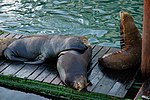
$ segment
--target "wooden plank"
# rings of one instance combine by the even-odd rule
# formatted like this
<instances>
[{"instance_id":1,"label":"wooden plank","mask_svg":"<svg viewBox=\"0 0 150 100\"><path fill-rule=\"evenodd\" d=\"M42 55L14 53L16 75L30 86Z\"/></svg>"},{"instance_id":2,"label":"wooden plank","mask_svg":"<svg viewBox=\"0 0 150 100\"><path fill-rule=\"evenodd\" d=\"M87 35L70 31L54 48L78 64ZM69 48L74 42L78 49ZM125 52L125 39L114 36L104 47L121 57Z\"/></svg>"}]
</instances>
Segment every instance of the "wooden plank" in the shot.
<instances>
[{"instance_id":1,"label":"wooden plank","mask_svg":"<svg viewBox=\"0 0 150 100\"><path fill-rule=\"evenodd\" d=\"M101 73L101 71L98 67L98 63L94 69L97 71L92 71L91 76L88 77L88 79L92 84L92 85L87 87L88 92L89 91L92 91L100 80L103 78L104 74L102 71Z\"/></svg>"},{"instance_id":2,"label":"wooden plank","mask_svg":"<svg viewBox=\"0 0 150 100\"><path fill-rule=\"evenodd\" d=\"M57 85L64 86L65 86L65 85L62 81Z\"/></svg>"},{"instance_id":3,"label":"wooden plank","mask_svg":"<svg viewBox=\"0 0 150 100\"><path fill-rule=\"evenodd\" d=\"M0 66L6 61L4 59L0 59Z\"/></svg>"},{"instance_id":4,"label":"wooden plank","mask_svg":"<svg viewBox=\"0 0 150 100\"><path fill-rule=\"evenodd\" d=\"M22 70L22 66L23 68L25 64L23 64L20 62L17 62L10 64L6 69L1 72L2 73L4 74L2 75L11 75L9 74L13 75L19 71L21 68Z\"/></svg>"},{"instance_id":5,"label":"wooden plank","mask_svg":"<svg viewBox=\"0 0 150 100\"><path fill-rule=\"evenodd\" d=\"M11 63L12 62L6 61L0 66L0 72L1 72L6 69ZM1 73L1 74L2 74L3 73Z\"/></svg>"},{"instance_id":6,"label":"wooden plank","mask_svg":"<svg viewBox=\"0 0 150 100\"><path fill-rule=\"evenodd\" d=\"M107 53L110 49L111 48L105 47L104 47L101 49L100 50L95 56L92 60L91 63L92 61L92 66L91 64L90 68L87 73L88 73L88 76L90 74L93 69L97 64L98 62L98 58L102 57L103 55Z\"/></svg>"},{"instance_id":7,"label":"wooden plank","mask_svg":"<svg viewBox=\"0 0 150 100\"><path fill-rule=\"evenodd\" d=\"M103 68L102 71L104 75L104 76L98 83L93 90L93 92L101 93L109 95L111 94L108 94L109 92L113 87L116 82L117 82L118 78L122 78L123 75L124 77L124 71L121 71L109 69Z\"/></svg>"},{"instance_id":8,"label":"wooden plank","mask_svg":"<svg viewBox=\"0 0 150 100\"><path fill-rule=\"evenodd\" d=\"M8 36L7 34L7 39L8 37L11 38L15 37L15 35L17 34L9 34Z\"/></svg>"},{"instance_id":9,"label":"wooden plank","mask_svg":"<svg viewBox=\"0 0 150 100\"><path fill-rule=\"evenodd\" d=\"M50 73L49 68L45 67L47 68L36 78L34 79L40 81L44 81L44 80Z\"/></svg>"},{"instance_id":10,"label":"wooden plank","mask_svg":"<svg viewBox=\"0 0 150 100\"><path fill-rule=\"evenodd\" d=\"M92 60L103 47L102 46L98 46L96 45L92 50L92 56L91 58Z\"/></svg>"},{"instance_id":11,"label":"wooden plank","mask_svg":"<svg viewBox=\"0 0 150 100\"><path fill-rule=\"evenodd\" d=\"M4 38L8 36L10 33L5 33L7 34L2 34L1 33L0 38Z\"/></svg>"},{"instance_id":12,"label":"wooden plank","mask_svg":"<svg viewBox=\"0 0 150 100\"><path fill-rule=\"evenodd\" d=\"M46 66L42 65L38 67L27 79L30 79L35 80L46 68Z\"/></svg>"},{"instance_id":13,"label":"wooden plank","mask_svg":"<svg viewBox=\"0 0 150 100\"><path fill-rule=\"evenodd\" d=\"M88 88L89 91L93 91L93 90L101 79L102 79L105 73L101 71L103 70L100 70L103 68L98 68L101 66L97 63L95 68L93 69L91 74L88 79L92 82L93 85L89 87ZM109 50L107 53L110 53L115 51L115 49L111 48L110 51L107 47L106 50L106 51ZM98 57L102 57L102 55L100 56L96 56L98 60ZM110 91L108 89L110 88L107 88L107 91ZM111 84L112 82L112 80L110 79ZM110 87L113 85L112 83ZM104 50L105 50L105 49L104 48ZM98 53L98 55L99 55L99 54ZM107 79L107 81L108 81L108 80ZM114 83L114 82L113 81L113 83ZM101 85L101 84L100 83L100 85ZM105 91L106 91L106 90L105 89Z\"/></svg>"},{"instance_id":14,"label":"wooden plank","mask_svg":"<svg viewBox=\"0 0 150 100\"><path fill-rule=\"evenodd\" d=\"M92 91L93 92L101 93L106 94L107 94L107 91L108 93L111 87L112 89L112 85L110 84L114 84L114 82L116 81L112 80L106 76L104 76L98 83Z\"/></svg>"},{"instance_id":15,"label":"wooden plank","mask_svg":"<svg viewBox=\"0 0 150 100\"><path fill-rule=\"evenodd\" d=\"M103 55L107 53L110 49L109 47L103 47L95 56L92 60L92 62L97 63L98 62L98 58L102 57Z\"/></svg>"},{"instance_id":16,"label":"wooden plank","mask_svg":"<svg viewBox=\"0 0 150 100\"><path fill-rule=\"evenodd\" d=\"M116 82L113 86L111 90L110 90L108 94L114 96L118 91L122 85L122 83L120 82Z\"/></svg>"},{"instance_id":17,"label":"wooden plank","mask_svg":"<svg viewBox=\"0 0 150 100\"><path fill-rule=\"evenodd\" d=\"M24 35L20 34L17 34L16 33L15 38L20 38Z\"/></svg>"},{"instance_id":18,"label":"wooden plank","mask_svg":"<svg viewBox=\"0 0 150 100\"><path fill-rule=\"evenodd\" d=\"M58 85L61 81L60 77L57 75L57 77L50 83L53 84L54 84Z\"/></svg>"},{"instance_id":19,"label":"wooden plank","mask_svg":"<svg viewBox=\"0 0 150 100\"><path fill-rule=\"evenodd\" d=\"M116 95L116 92L117 94L119 90L124 84L124 83L128 78L129 77L133 77L128 75L130 75L130 71L126 70L121 70L123 71L118 71L117 73L117 71L112 74L114 74L113 77L115 75L117 77L117 81L116 82L110 90L108 94L111 95Z\"/></svg>"},{"instance_id":20,"label":"wooden plank","mask_svg":"<svg viewBox=\"0 0 150 100\"><path fill-rule=\"evenodd\" d=\"M57 74L58 73L54 72L50 74L49 75L49 76L44 79L43 82L51 83L57 76Z\"/></svg>"},{"instance_id":21,"label":"wooden plank","mask_svg":"<svg viewBox=\"0 0 150 100\"><path fill-rule=\"evenodd\" d=\"M27 78L38 66L39 65L32 65L26 64L20 71L15 74L17 77L23 78Z\"/></svg>"},{"instance_id":22,"label":"wooden plank","mask_svg":"<svg viewBox=\"0 0 150 100\"><path fill-rule=\"evenodd\" d=\"M135 79L136 74L134 73L138 73L137 69L138 70L137 68L132 68L134 69L129 69L127 74L126 72L126 75L124 74L126 77L122 79L125 79L120 81L123 81L122 87L121 85L120 87L116 93L115 96L123 98L126 94L128 90L131 86L133 83Z\"/></svg>"}]
</instances>

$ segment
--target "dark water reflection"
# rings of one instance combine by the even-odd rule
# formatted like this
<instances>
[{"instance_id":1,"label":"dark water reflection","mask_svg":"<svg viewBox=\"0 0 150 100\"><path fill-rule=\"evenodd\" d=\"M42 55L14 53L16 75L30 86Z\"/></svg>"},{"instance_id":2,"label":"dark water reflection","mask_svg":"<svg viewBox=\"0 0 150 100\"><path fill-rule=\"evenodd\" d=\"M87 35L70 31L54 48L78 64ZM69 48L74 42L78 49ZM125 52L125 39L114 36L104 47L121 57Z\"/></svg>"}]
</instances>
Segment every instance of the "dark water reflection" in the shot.
<instances>
[{"instance_id":1,"label":"dark water reflection","mask_svg":"<svg viewBox=\"0 0 150 100\"><path fill-rule=\"evenodd\" d=\"M6 89L7 88L0 87L0 100L51 100L53 99L48 99L40 96L38 95L26 93L18 91Z\"/></svg>"},{"instance_id":2,"label":"dark water reflection","mask_svg":"<svg viewBox=\"0 0 150 100\"><path fill-rule=\"evenodd\" d=\"M143 0L0 0L0 29L3 30L13 33L28 34L55 34L74 35L85 36L89 37L89 41L94 44L96 44L108 46L119 47L119 14L118 14L120 10L126 11L130 13L134 16L136 24L141 32L142 28L143 3Z\"/></svg>"}]
</instances>

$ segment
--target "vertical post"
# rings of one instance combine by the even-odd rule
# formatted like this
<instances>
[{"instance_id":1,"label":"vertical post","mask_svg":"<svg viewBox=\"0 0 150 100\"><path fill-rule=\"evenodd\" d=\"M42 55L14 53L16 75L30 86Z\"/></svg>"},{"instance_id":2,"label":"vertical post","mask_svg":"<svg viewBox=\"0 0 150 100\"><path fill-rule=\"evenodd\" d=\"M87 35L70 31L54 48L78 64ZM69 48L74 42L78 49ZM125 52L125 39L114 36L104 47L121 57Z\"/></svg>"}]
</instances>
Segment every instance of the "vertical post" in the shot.
<instances>
[{"instance_id":1,"label":"vertical post","mask_svg":"<svg viewBox=\"0 0 150 100\"><path fill-rule=\"evenodd\" d=\"M150 0L144 0L144 12L143 23L143 27L142 42L142 60L141 67L143 78L147 79L149 77L150 79Z\"/></svg>"}]
</instances>

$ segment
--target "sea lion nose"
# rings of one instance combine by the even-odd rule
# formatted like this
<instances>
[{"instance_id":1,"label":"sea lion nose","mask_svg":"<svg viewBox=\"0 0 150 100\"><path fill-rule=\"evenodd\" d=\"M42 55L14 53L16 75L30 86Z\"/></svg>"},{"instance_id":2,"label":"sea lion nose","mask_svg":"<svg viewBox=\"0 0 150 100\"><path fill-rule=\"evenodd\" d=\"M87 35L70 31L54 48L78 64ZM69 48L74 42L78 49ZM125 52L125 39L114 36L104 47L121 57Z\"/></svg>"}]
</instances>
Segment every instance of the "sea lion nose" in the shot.
<instances>
[{"instance_id":1,"label":"sea lion nose","mask_svg":"<svg viewBox=\"0 0 150 100\"><path fill-rule=\"evenodd\" d=\"M123 11L120 11L119 14L121 18Z\"/></svg>"}]
</instances>

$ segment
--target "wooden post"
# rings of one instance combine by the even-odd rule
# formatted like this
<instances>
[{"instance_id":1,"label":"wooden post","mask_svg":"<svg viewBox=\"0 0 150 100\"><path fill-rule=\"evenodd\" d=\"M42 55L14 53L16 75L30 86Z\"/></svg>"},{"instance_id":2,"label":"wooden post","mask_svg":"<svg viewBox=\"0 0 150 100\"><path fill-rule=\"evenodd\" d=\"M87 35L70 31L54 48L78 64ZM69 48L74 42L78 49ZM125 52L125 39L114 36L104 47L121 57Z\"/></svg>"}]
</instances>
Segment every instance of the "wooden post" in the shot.
<instances>
[{"instance_id":1,"label":"wooden post","mask_svg":"<svg viewBox=\"0 0 150 100\"><path fill-rule=\"evenodd\" d=\"M142 42L142 60L141 67L143 78L148 79L146 78L150 78L150 0L144 0L144 12L143 23L143 27Z\"/></svg>"}]
</instances>

